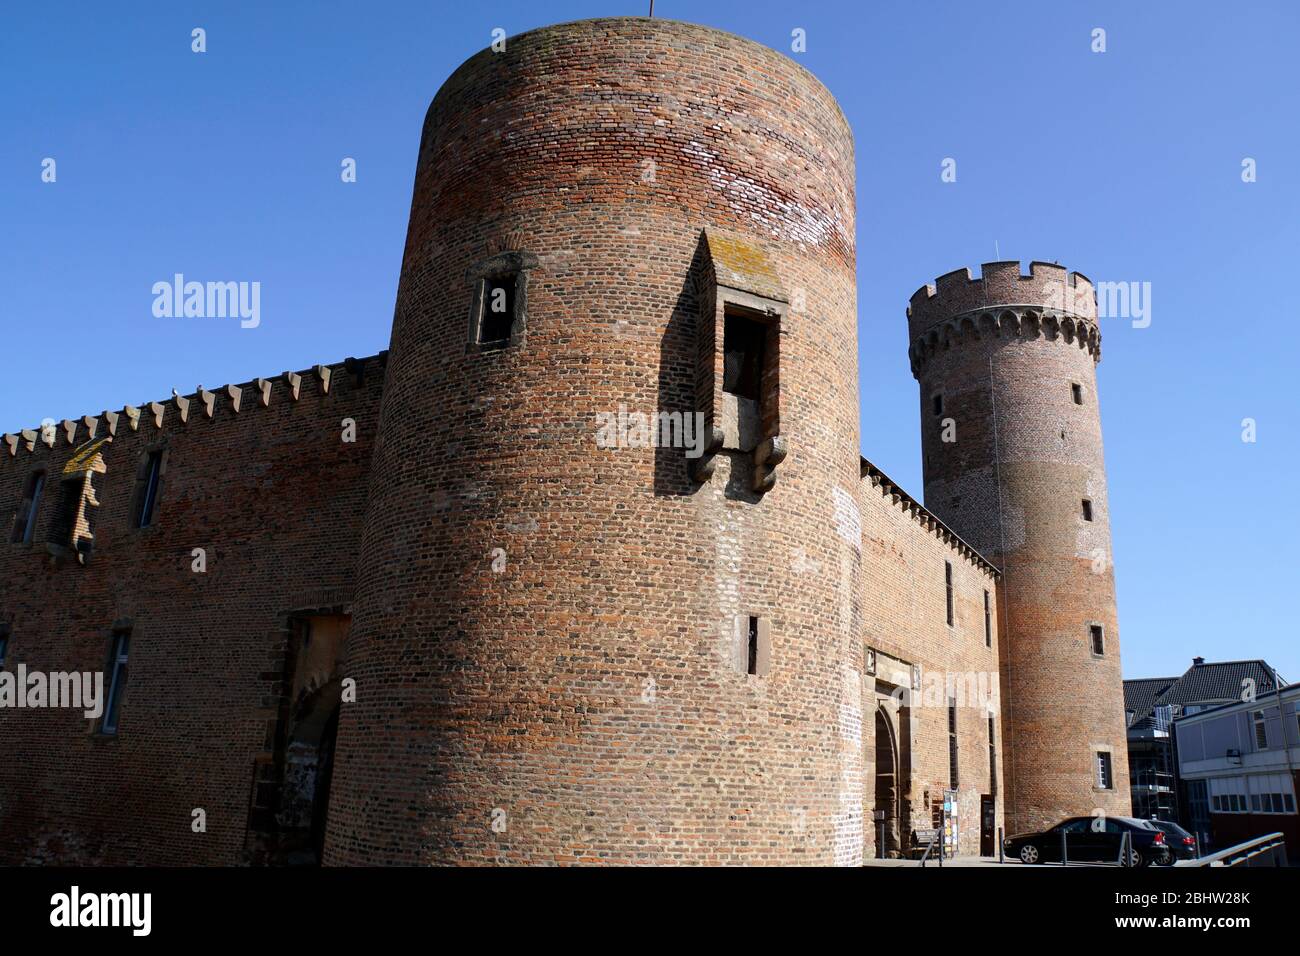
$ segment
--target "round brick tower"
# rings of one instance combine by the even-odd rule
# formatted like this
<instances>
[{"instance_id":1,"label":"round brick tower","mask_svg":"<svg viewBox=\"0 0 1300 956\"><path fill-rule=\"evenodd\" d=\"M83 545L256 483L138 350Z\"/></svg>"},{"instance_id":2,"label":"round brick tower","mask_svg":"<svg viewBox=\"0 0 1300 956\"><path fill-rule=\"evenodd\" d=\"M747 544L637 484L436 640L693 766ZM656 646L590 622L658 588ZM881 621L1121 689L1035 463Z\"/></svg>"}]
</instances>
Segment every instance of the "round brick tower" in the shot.
<instances>
[{"instance_id":1,"label":"round brick tower","mask_svg":"<svg viewBox=\"0 0 1300 956\"><path fill-rule=\"evenodd\" d=\"M1034 262L1023 276L1018 262L985 263L982 278L973 279L966 268L945 275L913 294L908 311L912 370L920 385L926 506L1002 570L1000 620L1006 816L1010 832L1039 829L1074 814L1130 814L1124 711L1107 495L1095 367L1101 356L1093 287L1087 278L1056 265Z\"/></svg>"},{"instance_id":2,"label":"round brick tower","mask_svg":"<svg viewBox=\"0 0 1300 956\"><path fill-rule=\"evenodd\" d=\"M854 581L861 561L854 493L859 478L852 133L832 96L806 70L771 49L710 28L655 19L617 17L532 30L472 57L445 82L426 114L392 333L347 664L357 690L340 721L325 854L326 863L856 863L861 857L860 637ZM642 416L680 415L681 441L663 441L662 420L646 431Z\"/></svg>"}]
</instances>

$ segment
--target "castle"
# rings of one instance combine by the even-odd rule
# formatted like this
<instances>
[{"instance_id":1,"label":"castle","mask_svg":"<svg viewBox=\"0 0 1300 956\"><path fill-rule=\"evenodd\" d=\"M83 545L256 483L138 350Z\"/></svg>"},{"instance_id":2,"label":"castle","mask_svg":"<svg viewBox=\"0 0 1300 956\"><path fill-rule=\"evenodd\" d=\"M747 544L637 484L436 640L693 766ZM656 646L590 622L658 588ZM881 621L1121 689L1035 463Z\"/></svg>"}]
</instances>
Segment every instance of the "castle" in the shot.
<instances>
[{"instance_id":1,"label":"castle","mask_svg":"<svg viewBox=\"0 0 1300 956\"><path fill-rule=\"evenodd\" d=\"M859 455L853 136L834 98L787 56L721 31L673 21L615 17L540 28L471 57L442 85L425 120L389 351L7 434L0 449L0 499L13 513L0 554L0 658L6 671L104 672L105 701L94 719L72 708L0 709L0 861L81 863L553 864L557 863L848 864L905 851L911 830L941 828L958 854L996 853L995 834L1047 826L1064 815L1129 812L1121 675L1095 366L1101 352L1091 283L1053 264L986 263L980 278L960 269L915 292L907 310L910 363L919 384L925 506ZM623 409L657 440L598 443L597 422Z\"/></svg>"}]
</instances>

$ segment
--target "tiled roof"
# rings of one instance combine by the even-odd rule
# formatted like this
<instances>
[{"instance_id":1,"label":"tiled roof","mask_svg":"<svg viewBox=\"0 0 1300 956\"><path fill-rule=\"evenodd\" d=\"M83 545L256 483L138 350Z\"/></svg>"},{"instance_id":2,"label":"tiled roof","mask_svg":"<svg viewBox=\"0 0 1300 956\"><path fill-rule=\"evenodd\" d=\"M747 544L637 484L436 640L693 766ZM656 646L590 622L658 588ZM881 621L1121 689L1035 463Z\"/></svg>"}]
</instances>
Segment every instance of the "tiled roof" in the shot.
<instances>
[{"instance_id":1,"label":"tiled roof","mask_svg":"<svg viewBox=\"0 0 1300 956\"><path fill-rule=\"evenodd\" d=\"M1165 678L1148 678L1127 680L1123 681L1125 710L1133 712L1132 724L1139 723L1149 717L1159 696L1178 680L1177 676Z\"/></svg>"},{"instance_id":2,"label":"tiled roof","mask_svg":"<svg viewBox=\"0 0 1300 956\"><path fill-rule=\"evenodd\" d=\"M1218 704L1242 701L1244 691L1250 688L1257 696L1271 693L1277 688L1280 678L1266 661L1257 659L1225 662L1196 662L1179 678L1151 678L1124 681L1125 709L1135 712L1128 724L1130 728L1151 726L1154 708L1165 705Z\"/></svg>"}]
</instances>

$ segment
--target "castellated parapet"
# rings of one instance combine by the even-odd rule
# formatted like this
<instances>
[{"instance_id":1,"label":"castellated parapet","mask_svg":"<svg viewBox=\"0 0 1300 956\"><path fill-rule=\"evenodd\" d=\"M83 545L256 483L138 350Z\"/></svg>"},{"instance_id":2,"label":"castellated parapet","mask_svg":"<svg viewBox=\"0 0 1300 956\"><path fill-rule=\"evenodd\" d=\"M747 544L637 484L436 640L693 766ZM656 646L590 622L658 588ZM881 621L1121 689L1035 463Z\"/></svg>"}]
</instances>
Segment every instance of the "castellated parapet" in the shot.
<instances>
[{"instance_id":1,"label":"castellated parapet","mask_svg":"<svg viewBox=\"0 0 1300 956\"><path fill-rule=\"evenodd\" d=\"M1128 813L1127 765L1108 502L1095 367L1101 351L1091 282L1058 266L1033 263L1029 275L1022 275L1017 262L986 263L979 279L960 269L917 291L908 310L913 371L919 383L926 506L1003 571L1001 628L1004 708L1006 719L1008 826L1021 831L1051 825L1063 814Z\"/></svg>"},{"instance_id":2,"label":"castellated parapet","mask_svg":"<svg viewBox=\"0 0 1300 956\"><path fill-rule=\"evenodd\" d=\"M1128 810L1107 494L1094 378L1100 343L1089 281L1056 265L997 263L946 275L911 298L911 365L921 384L925 506L859 455L853 135L829 91L785 55L717 30L664 20L613 17L534 30L473 56L444 83L425 117L389 352L7 434L0 446L0 502L13 503L0 552L0 649L7 667L98 670L129 645L129 679L111 731L69 711L0 711L0 861L86 863L556 864L561 863L847 864L908 851L910 832L942 825L960 854L995 853L997 828L1024 829L1073 813ZM601 440L602 421L676 420L657 440ZM1110 754L1111 788L1098 776L1097 753ZM207 832L191 830L192 808L207 810Z\"/></svg>"},{"instance_id":3,"label":"castellated parapet","mask_svg":"<svg viewBox=\"0 0 1300 956\"><path fill-rule=\"evenodd\" d=\"M948 273L914 292L907 310L910 340L909 356L914 374L935 352L963 341L999 337L1043 337L1079 347L1100 361L1100 339L1094 289L1088 277L1051 263L1031 262L1028 275L1022 274L1018 260L983 264L981 278L973 278L968 267Z\"/></svg>"}]
</instances>

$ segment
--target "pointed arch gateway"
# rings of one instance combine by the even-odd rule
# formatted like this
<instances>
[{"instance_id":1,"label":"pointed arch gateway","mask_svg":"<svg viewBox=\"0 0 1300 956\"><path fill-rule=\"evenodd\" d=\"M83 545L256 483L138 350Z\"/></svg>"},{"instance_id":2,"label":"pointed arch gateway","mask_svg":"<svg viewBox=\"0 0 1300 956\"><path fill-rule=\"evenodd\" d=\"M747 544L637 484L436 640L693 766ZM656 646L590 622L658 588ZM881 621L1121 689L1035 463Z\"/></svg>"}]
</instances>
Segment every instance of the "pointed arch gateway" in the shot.
<instances>
[{"instance_id":1,"label":"pointed arch gateway","mask_svg":"<svg viewBox=\"0 0 1300 956\"><path fill-rule=\"evenodd\" d=\"M886 708L883 701L877 701L875 712L875 775L874 806L877 830L876 839L876 854L878 858L892 858L902 853L901 836L902 832L901 819L902 812L900 758L900 751L894 717Z\"/></svg>"}]
</instances>

